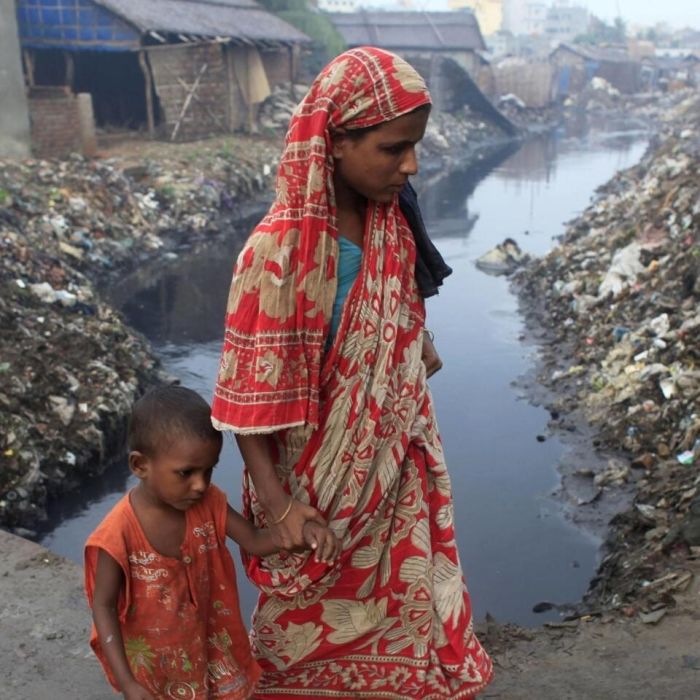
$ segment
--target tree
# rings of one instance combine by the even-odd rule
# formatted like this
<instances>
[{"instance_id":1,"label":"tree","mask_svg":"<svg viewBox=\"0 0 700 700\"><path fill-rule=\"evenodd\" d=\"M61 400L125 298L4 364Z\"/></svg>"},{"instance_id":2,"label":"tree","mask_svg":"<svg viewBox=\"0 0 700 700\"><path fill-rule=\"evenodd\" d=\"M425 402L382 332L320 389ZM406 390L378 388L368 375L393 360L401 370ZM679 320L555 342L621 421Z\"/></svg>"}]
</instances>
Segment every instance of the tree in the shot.
<instances>
[{"instance_id":1,"label":"tree","mask_svg":"<svg viewBox=\"0 0 700 700\"><path fill-rule=\"evenodd\" d=\"M346 47L344 40L327 17L312 6L308 0L259 0L260 4L268 10L309 36L314 44L309 69L315 75L328 61L344 51Z\"/></svg>"}]
</instances>

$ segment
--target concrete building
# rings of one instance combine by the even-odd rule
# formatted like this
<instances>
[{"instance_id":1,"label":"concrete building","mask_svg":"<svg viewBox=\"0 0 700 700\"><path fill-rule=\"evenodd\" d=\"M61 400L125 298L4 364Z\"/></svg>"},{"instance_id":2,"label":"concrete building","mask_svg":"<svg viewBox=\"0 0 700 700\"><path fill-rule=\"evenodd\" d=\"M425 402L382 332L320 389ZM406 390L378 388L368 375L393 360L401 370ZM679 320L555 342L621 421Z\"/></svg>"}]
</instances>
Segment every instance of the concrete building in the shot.
<instances>
[{"instance_id":1,"label":"concrete building","mask_svg":"<svg viewBox=\"0 0 700 700\"><path fill-rule=\"evenodd\" d=\"M358 4L357 0L318 0L317 7L324 12L355 12L358 8Z\"/></svg>"},{"instance_id":2,"label":"concrete building","mask_svg":"<svg viewBox=\"0 0 700 700\"><path fill-rule=\"evenodd\" d=\"M457 10L468 9L472 11L476 17L483 35L489 36L501 30L503 21L503 0L448 0L448 5L451 10Z\"/></svg>"},{"instance_id":3,"label":"concrete building","mask_svg":"<svg viewBox=\"0 0 700 700\"><path fill-rule=\"evenodd\" d=\"M539 34L544 31L544 25L546 16L549 9L549 5L541 0L503 0L503 21L502 28L517 36Z\"/></svg>"},{"instance_id":4,"label":"concrete building","mask_svg":"<svg viewBox=\"0 0 700 700\"><path fill-rule=\"evenodd\" d=\"M14 0L0 0L0 157L27 157L30 151L30 137L27 101L21 63L21 57L17 29Z\"/></svg>"},{"instance_id":5,"label":"concrete building","mask_svg":"<svg viewBox=\"0 0 700 700\"><path fill-rule=\"evenodd\" d=\"M565 42L573 40L577 36L584 34L588 31L590 22L590 15L587 8L571 3L566 0L561 0L547 11L544 26L544 34L553 42Z\"/></svg>"}]
</instances>

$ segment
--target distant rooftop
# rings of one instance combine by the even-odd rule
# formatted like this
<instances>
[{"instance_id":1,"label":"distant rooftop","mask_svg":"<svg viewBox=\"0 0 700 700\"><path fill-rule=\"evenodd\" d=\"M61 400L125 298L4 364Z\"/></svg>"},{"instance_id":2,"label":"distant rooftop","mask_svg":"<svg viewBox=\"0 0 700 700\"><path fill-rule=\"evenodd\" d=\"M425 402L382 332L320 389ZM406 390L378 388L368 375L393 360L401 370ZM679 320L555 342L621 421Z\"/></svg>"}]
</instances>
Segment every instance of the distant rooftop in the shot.
<instances>
[{"instance_id":1,"label":"distant rooftop","mask_svg":"<svg viewBox=\"0 0 700 700\"><path fill-rule=\"evenodd\" d=\"M486 46L477 19L472 12L464 10L453 12L382 11L367 11L363 10L353 13L328 13L329 17L349 47L372 45L391 50L411 49L418 50L459 50L486 51Z\"/></svg>"},{"instance_id":2,"label":"distant rooftop","mask_svg":"<svg viewBox=\"0 0 700 700\"><path fill-rule=\"evenodd\" d=\"M285 44L306 43L310 41L305 34L260 6L253 0L59 0L17 0L17 18L22 45L37 48L54 48L106 50L136 50L143 44L143 34L162 40L188 41L219 38L243 44Z\"/></svg>"}]
</instances>

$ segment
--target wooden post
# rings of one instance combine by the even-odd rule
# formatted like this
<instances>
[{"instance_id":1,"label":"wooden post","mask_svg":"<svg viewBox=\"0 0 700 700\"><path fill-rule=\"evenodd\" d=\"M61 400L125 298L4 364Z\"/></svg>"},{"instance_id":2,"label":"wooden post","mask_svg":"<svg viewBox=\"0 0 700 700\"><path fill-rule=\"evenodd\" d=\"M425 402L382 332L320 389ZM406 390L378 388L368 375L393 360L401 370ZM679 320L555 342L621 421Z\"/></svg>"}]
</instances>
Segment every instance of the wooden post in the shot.
<instances>
[{"instance_id":1,"label":"wooden post","mask_svg":"<svg viewBox=\"0 0 700 700\"><path fill-rule=\"evenodd\" d=\"M171 141L174 141L176 137L182 122L189 108L191 102L197 90L202 77L209 65L205 63L200 70L195 80L188 93L184 102L178 118L171 135Z\"/></svg>"},{"instance_id":2,"label":"wooden post","mask_svg":"<svg viewBox=\"0 0 700 700\"><path fill-rule=\"evenodd\" d=\"M73 92L73 88L75 73L75 66L74 57L72 53L68 51L63 51L65 66L65 84L71 88L71 92Z\"/></svg>"},{"instance_id":3,"label":"wooden post","mask_svg":"<svg viewBox=\"0 0 700 700\"><path fill-rule=\"evenodd\" d=\"M147 121L149 134L153 135L155 131L153 100L153 89L151 73L146 57L146 51L139 51L139 62L144 78L147 115Z\"/></svg>"},{"instance_id":4,"label":"wooden post","mask_svg":"<svg viewBox=\"0 0 700 700\"><path fill-rule=\"evenodd\" d=\"M29 87L35 87L35 76L33 54L30 49L25 49L23 52L24 61L25 65L27 80Z\"/></svg>"}]
</instances>

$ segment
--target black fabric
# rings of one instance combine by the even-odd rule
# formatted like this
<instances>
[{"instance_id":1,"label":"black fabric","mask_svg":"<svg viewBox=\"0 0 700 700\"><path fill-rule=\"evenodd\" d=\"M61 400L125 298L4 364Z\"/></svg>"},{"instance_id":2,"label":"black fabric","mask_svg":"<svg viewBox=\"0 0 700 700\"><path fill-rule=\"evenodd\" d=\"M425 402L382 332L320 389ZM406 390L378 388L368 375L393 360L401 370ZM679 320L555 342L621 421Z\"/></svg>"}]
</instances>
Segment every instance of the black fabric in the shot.
<instances>
[{"instance_id":1,"label":"black fabric","mask_svg":"<svg viewBox=\"0 0 700 700\"><path fill-rule=\"evenodd\" d=\"M438 294L444 279L452 273L452 269L446 264L443 258L429 237L418 204L417 195L411 184L407 183L399 195L400 208L414 235L417 251L415 271L416 279L420 293L425 298Z\"/></svg>"}]
</instances>

